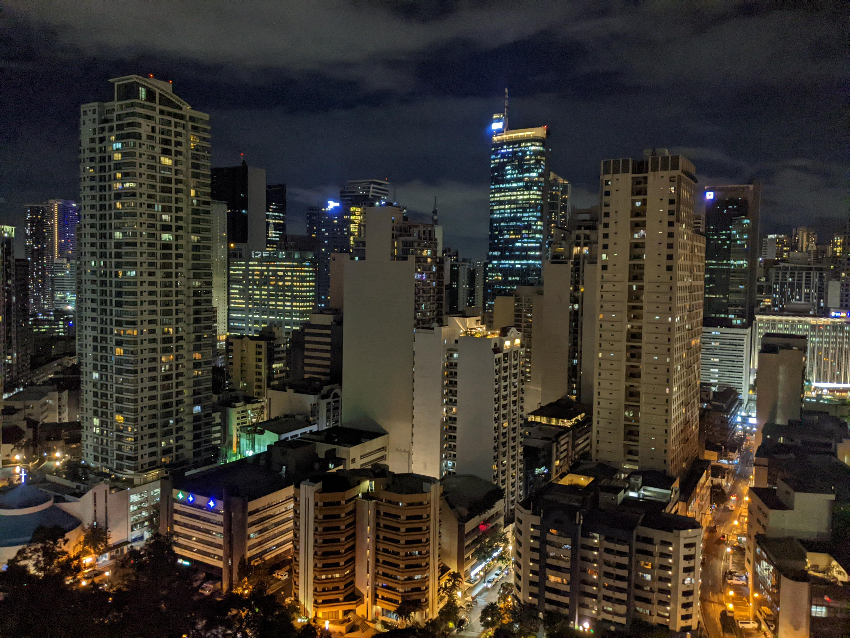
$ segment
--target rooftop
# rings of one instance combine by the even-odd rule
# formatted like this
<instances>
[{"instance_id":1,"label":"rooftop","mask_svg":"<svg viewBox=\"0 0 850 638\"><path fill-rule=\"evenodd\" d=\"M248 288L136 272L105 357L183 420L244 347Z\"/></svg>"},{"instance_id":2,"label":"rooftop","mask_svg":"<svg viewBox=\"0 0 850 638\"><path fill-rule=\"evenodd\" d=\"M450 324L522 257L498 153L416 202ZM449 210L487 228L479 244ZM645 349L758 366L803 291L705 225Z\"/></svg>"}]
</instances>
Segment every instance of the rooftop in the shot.
<instances>
[{"instance_id":1,"label":"rooftop","mask_svg":"<svg viewBox=\"0 0 850 638\"><path fill-rule=\"evenodd\" d=\"M787 510L789 509L779 498L775 489L766 487L749 487L749 493L756 496L771 510Z\"/></svg>"},{"instance_id":2,"label":"rooftop","mask_svg":"<svg viewBox=\"0 0 850 638\"><path fill-rule=\"evenodd\" d=\"M586 405L577 403L568 397L567 396L542 406L529 413L528 418L533 421L535 417L539 418L571 420L583 415L589 415L591 412L591 407Z\"/></svg>"},{"instance_id":3,"label":"rooftop","mask_svg":"<svg viewBox=\"0 0 850 638\"><path fill-rule=\"evenodd\" d=\"M418 474L408 473L402 474L391 474L390 479L385 486L385 490L391 493L398 494L410 494L429 493L432 485L438 481L438 479Z\"/></svg>"},{"instance_id":4,"label":"rooftop","mask_svg":"<svg viewBox=\"0 0 850 638\"><path fill-rule=\"evenodd\" d=\"M0 491L0 510L15 510L31 508L49 502L52 498L49 494L28 483L22 483Z\"/></svg>"},{"instance_id":5,"label":"rooftop","mask_svg":"<svg viewBox=\"0 0 850 638\"><path fill-rule=\"evenodd\" d=\"M254 424L253 427L269 431L279 435L284 435L313 425L306 416L291 416L287 415Z\"/></svg>"},{"instance_id":6,"label":"rooftop","mask_svg":"<svg viewBox=\"0 0 850 638\"><path fill-rule=\"evenodd\" d=\"M669 532L697 529L701 528L699 522L693 518L661 512L648 512L641 522L642 526L652 529Z\"/></svg>"},{"instance_id":7,"label":"rooftop","mask_svg":"<svg viewBox=\"0 0 850 638\"><path fill-rule=\"evenodd\" d=\"M671 490L678 479L656 470L637 470L630 473L630 477L639 476L643 487L648 487L665 490Z\"/></svg>"},{"instance_id":8,"label":"rooftop","mask_svg":"<svg viewBox=\"0 0 850 638\"><path fill-rule=\"evenodd\" d=\"M8 402L35 401L42 400L51 392L55 392L54 388L50 386L32 386L23 389L5 400Z\"/></svg>"},{"instance_id":9,"label":"rooftop","mask_svg":"<svg viewBox=\"0 0 850 638\"><path fill-rule=\"evenodd\" d=\"M478 477L470 475L454 475L444 477L441 481L443 488L443 495L448 505L455 513L459 521L465 522L488 511L503 500L503 491L492 483Z\"/></svg>"},{"instance_id":10,"label":"rooftop","mask_svg":"<svg viewBox=\"0 0 850 638\"><path fill-rule=\"evenodd\" d=\"M174 476L174 488L223 500L225 491L230 495L252 500L265 496L286 487L292 483L278 473L264 466L249 462L250 458L182 476Z\"/></svg>"},{"instance_id":11,"label":"rooftop","mask_svg":"<svg viewBox=\"0 0 850 638\"><path fill-rule=\"evenodd\" d=\"M382 436L386 436L386 433L365 430L342 426L338 426L332 428L304 434L301 438L304 440L319 443L344 447L351 447L374 440Z\"/></svg>"}]
</instances>

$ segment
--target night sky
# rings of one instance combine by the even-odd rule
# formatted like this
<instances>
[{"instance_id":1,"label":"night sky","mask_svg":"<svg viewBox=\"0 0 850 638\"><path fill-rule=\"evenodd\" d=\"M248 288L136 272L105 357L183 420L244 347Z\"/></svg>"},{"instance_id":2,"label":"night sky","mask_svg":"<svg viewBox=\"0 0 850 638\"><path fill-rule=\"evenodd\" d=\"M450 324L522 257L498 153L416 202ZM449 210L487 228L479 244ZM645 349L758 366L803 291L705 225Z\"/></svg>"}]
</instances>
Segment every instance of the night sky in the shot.
<instances>
[{"instance_id":1,"label":"night sky","mask_svg":"<svg viewBox=\"0 0 850 638\"><path fill-rule=\"evenodd\" d=\"M110 78L137 73L173 81L176 94L212 118L214 166L236 165L242 152L249 163L267 169L269 183L286 182L295 231L302 230L305 206L336 197L344 179L387 177L395 186L396 200L415 212L429 211L436 195L449 244L469 257L484 257L487 241L489 142L487 132L491 115L501 110L504 88L511 90L510 127L550 126L553 170L573 183L576 205L588 206L596 201L599 162L605 158L641 156L644 148L664 147L693 159L702 185L761 179L763 183L762 229L770 233L806 223L825 233L840 230L848 216L846 4L826 1L744 2L721 1L609 2L602 0L546 2L356 1L190 2L54 1L10 0L0 10L0 223L22 225L24 205L52 198L78 199L78 116L81 103L112 100Z\"/></svg>"}]
</instances>

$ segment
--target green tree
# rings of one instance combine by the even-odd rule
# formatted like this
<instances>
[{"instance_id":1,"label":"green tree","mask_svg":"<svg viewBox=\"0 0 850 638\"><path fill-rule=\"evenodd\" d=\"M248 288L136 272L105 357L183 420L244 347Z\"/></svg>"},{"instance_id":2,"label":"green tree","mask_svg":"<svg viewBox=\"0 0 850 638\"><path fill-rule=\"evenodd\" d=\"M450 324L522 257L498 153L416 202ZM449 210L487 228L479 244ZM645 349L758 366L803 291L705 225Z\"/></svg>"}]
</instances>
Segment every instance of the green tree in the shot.
<instances>
[{"instance_id":1,"label":"green tree","mask_svg":"<svg viewBox=\"0 0 850 638\"><path fill-rule=\"evenodd\" d=\"M111 544L109 532L107 526L98 526L94 524L86 527L81 542L81 552L84 556L89 555L100 556L108 550Z\"/></svg>"},{"instance_id":2,"label":"green tree","mask_svg":"<svg viewBox=\"0 0 850 638\"><path fill-rule=\"evenodd\" d=\"M486 535L473 552L473 559L478 562L488 560L495 552L497 548L507 545L507 537L504 531L499 530L495 532L496 528L491 528Z\"/></svg>"},{"instance_id":3,"label":"green tree","mask_svg":"<svg viewBox=\"0 0 850 638\"><path fill-rule=\"evenodd\" d=\"M535 606L525 603L514 601L509 613L510 617L510 622L517 636L523 637L536 635L541 623L538 610Z\"/></svg>"},{"instance_id":4,"label":"green tree","mask_svg":"<svg viewBox=\"0 0 850 638\"><path fill-rule=\"evenodd\" d=\"M462 591L463 585L463 578L461 574L456 571L448 573L440 586L440 594L444 596L456 596L458 591Z\"/></svg>"},{"instance_id":5,"label":"green tree","mask_svg":"<svg viewBox=\"0 0 850 638\"><path fill-rule=\"evenodd\" d=\"M483 607L480 614L480 625L486 630L492 630L502 625L503 619L501 609L497 603L491 602Z\"/></svg>"},{"instance_id":6,"label":"green tree","mask_svg":"<svg viewBox=\"0 0 850 638\"><path fill-rule=\"evenodd\" d=\"M409 623L412 616L423 609L423 602L419 600L406 599L408 600L402 600L395 611L396 614L405 625Z\"/></svg>"}]
</instances>

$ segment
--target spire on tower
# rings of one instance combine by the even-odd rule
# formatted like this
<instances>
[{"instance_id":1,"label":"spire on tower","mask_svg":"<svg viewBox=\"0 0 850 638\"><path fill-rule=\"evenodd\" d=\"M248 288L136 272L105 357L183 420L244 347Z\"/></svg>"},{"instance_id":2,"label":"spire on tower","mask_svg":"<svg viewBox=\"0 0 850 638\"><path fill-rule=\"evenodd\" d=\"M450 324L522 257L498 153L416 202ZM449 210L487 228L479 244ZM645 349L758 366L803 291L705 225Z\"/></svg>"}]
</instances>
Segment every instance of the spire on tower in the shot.
<instances>
[{"instance_id":1,"label":"spire on tower","mask_svg":"<svg viewBox=\"0 0 850 638\"><path fill-rule=\"evenodd\" d=\"M434 207L432 211L432 224L436 226L437 224L438 226L438 215L437 202L437 198L435 195L434 202Z\"/></svg>"},{"instance_id":2,"label":"spire on tower","mask_svg":"<svg viewBox=\"0 0 850 638\"><path fill-rule=\"evenodd\" d=\"M503 131L508 131L508 112L509 100L508 89L506 86L505 90L504 109L504 126Z\"/></svg>"}]
</instances>

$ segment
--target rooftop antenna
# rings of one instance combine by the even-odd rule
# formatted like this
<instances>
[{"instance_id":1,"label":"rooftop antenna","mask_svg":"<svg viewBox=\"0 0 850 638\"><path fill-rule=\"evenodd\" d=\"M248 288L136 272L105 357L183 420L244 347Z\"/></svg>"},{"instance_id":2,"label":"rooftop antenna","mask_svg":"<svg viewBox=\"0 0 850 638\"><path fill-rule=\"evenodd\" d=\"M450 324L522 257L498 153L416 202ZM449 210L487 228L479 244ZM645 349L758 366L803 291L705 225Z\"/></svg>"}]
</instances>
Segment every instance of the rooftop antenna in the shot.
<instances>
[{"instance_id":1,"label":"rooftop antenna","mask_svg":"<svg viewBox=\"0 0 850 638\"><path fill-rule=\"evenodd\" d=\"M435 226L439 225L438 224L438 217L437 202L437 198L435 195L434 202L434 207L432 211L432 224Z\"/></svg>"},{"instance_id":2,"label":"rooftop antenna","mask_svg":"<svg viewBox=\"0 0 850 638\"><path fill-rule=\"evenodd\" d=\"M508 130L508 112L509 100L508 89L506 86L505 90L504 107L504 125L503 130L506 131Z\"/></svg>"}]
</instances>

